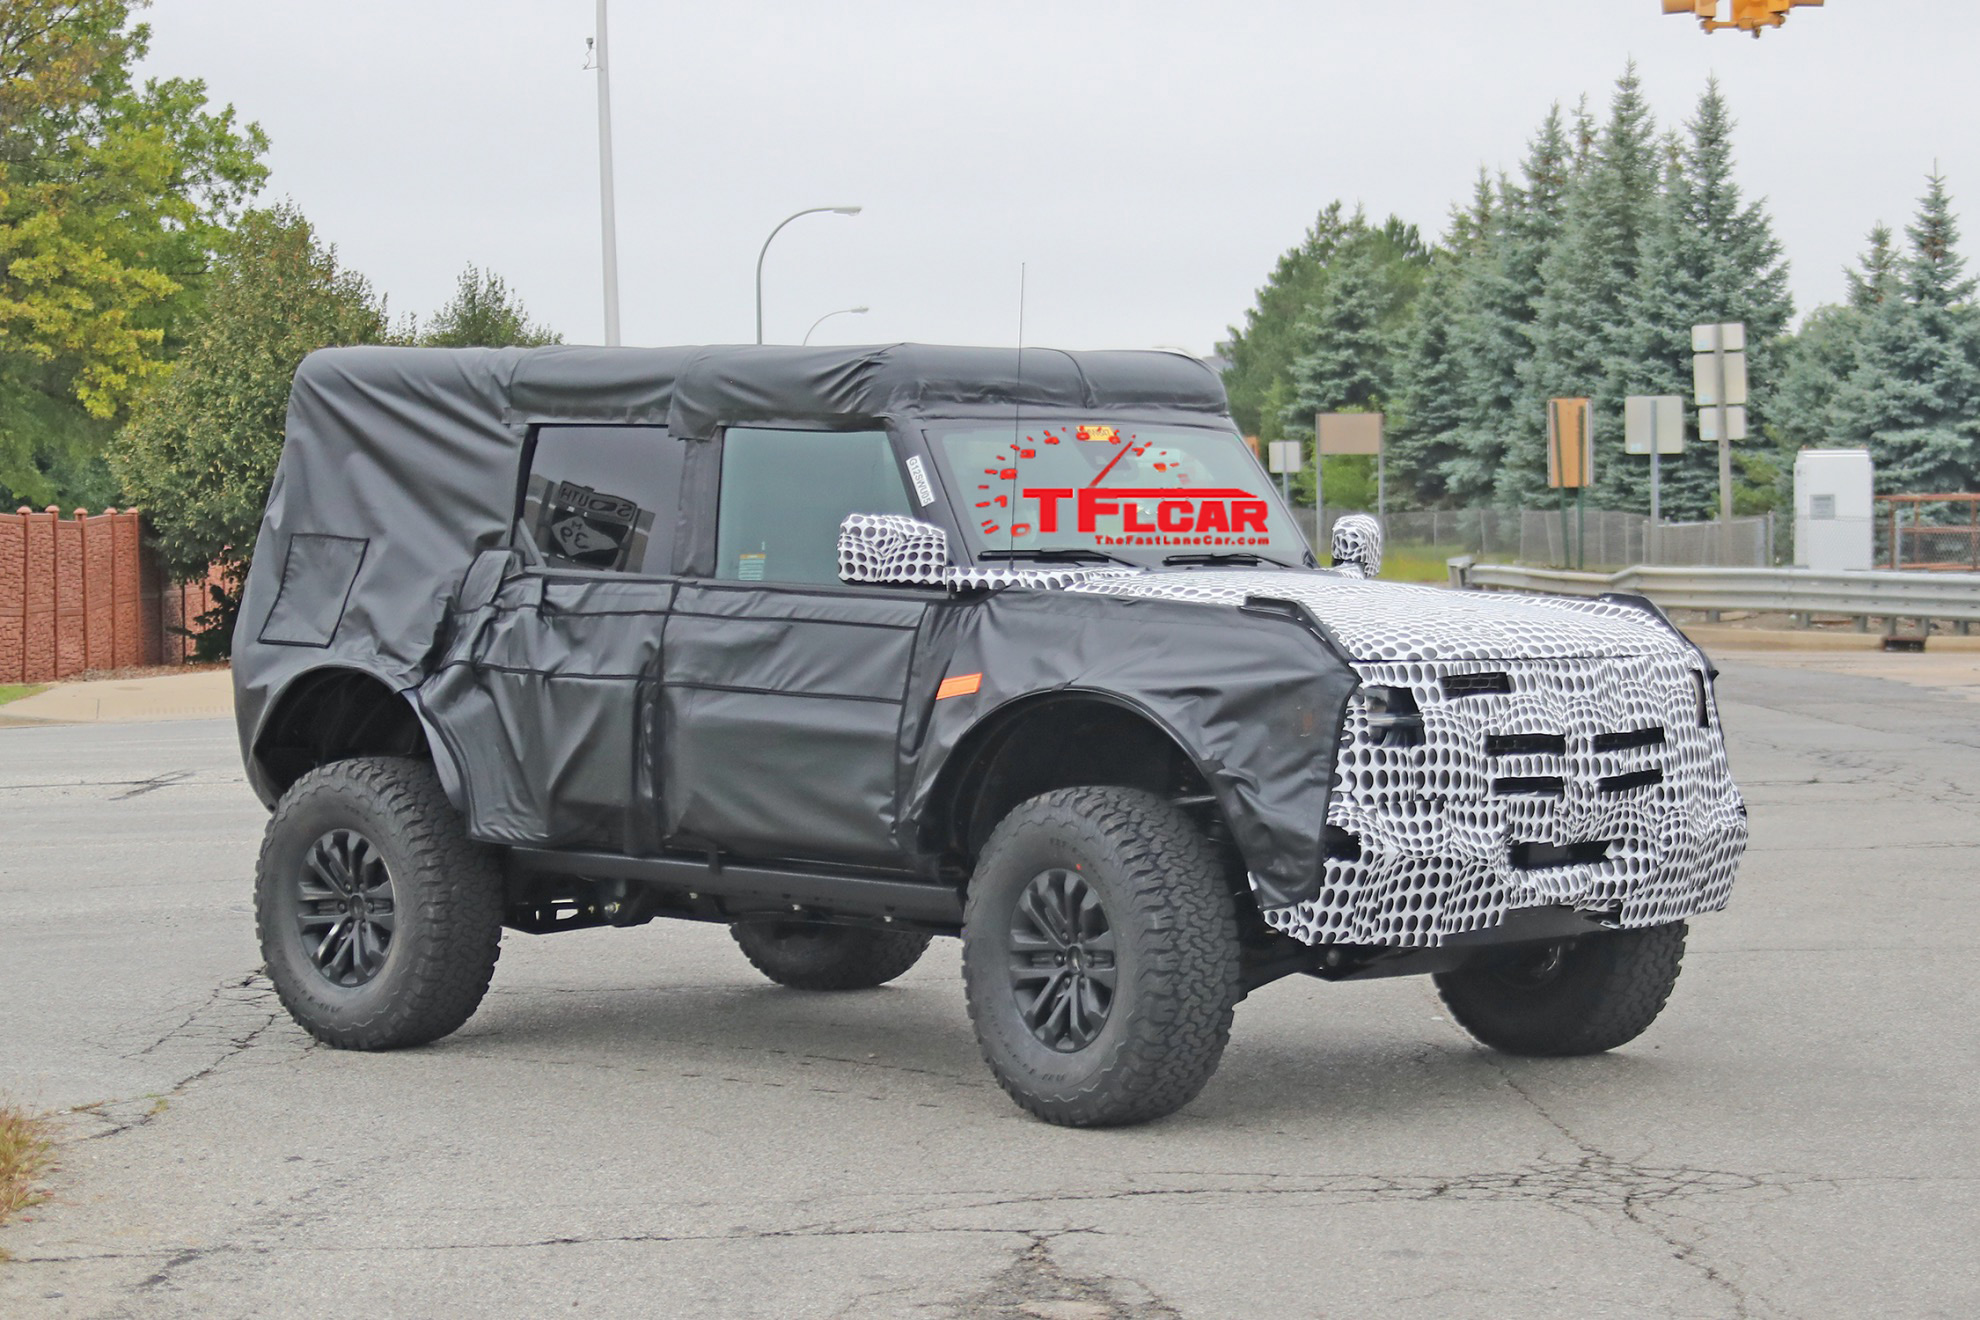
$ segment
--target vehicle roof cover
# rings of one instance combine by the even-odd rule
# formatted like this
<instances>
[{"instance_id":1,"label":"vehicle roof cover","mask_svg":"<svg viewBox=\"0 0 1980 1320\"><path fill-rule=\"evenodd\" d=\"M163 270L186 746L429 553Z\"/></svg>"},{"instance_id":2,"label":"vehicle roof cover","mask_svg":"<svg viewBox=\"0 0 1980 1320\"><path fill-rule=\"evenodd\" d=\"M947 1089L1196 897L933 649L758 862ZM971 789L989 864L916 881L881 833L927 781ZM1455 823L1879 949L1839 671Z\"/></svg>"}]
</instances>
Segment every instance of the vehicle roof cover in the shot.
<instances>
[{"instance_id":1,"label":"vehicle roof cover","mask_svg":"<svg viewBox=\"0 0 1980 1320\"><path fill-rule=\"evenodd\" d=\"M457 349L361 347L322 350L305 359L294 379L282 457L274 477L238 624L235 664L237 719L248 751L269 701L295 674L330 662L347 663L404 688L422 679L447 605L478 552L505 545L516 506L519 450L536 423L663 424L677 437L706 440L723 424L857 424L934 417L1005 415L1015 409L1204 422L1227 416L1222 382L1206 364L1180 353L946 347L898 344L861 347L769 347Z\"/></svg>"}]
</instances>

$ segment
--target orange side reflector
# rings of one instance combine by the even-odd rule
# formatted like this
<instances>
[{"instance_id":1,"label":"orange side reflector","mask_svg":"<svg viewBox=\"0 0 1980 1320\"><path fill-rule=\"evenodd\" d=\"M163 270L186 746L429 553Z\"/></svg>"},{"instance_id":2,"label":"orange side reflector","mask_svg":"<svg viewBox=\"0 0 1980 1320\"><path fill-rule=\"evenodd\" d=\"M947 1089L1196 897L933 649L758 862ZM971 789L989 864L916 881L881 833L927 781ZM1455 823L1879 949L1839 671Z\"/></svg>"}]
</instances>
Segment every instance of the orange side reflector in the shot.
<instances>
[{"instance_id":1,"label":"orange side reflector","mask_svg":"<svg viewBox=\"0 0 1980 1320\"><path fill-rule=\"evenodd\" d=\"M944 679L937 689L937 700L958 696L973 694L980 689L983 674L977 673L954 675Z\"/></svg>"}]
</instances>

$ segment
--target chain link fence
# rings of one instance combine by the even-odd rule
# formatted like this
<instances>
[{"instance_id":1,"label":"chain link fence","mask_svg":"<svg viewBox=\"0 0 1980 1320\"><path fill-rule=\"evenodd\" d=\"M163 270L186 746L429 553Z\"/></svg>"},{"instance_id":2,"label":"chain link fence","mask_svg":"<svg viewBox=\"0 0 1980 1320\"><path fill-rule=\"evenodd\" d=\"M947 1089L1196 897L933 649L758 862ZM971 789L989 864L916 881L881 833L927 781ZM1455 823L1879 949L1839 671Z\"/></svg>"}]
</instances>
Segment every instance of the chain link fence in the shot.
<instances>
[{"instance_id":1,"label":"chain link fence","mask_svg":"<svg viewBox=\"0 0 1980 1320\"><path fill-rule=\"evenodd\" d=\"M1774 514L1734 518L1732 554L1726 557L1721 523L1663 523L1652 532L1648 516L1613 510L1558 511L1479 508L1388 513L1384 528L1386 545L1433 548L1451 555L1470 554L1479 558L1565 568L1577 560L1587 568L1618 568L1642 564L1727 567L1770 567L1776 562ZM1323 527L1316 526L1314 508L1295 509L1309 541L1324 558L1335 521L1359 510L1327 507Z\"/></svg>"}]
</instances>

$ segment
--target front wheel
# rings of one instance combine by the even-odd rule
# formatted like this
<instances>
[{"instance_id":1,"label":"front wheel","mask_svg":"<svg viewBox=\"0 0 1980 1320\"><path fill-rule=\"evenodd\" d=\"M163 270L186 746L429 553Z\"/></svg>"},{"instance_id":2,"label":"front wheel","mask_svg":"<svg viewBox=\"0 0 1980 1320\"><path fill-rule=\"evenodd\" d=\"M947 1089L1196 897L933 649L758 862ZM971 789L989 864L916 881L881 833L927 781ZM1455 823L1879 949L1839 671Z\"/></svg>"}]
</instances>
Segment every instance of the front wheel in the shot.
<instances>
[{"instance_id":1,"label":"front wheel","mask_svg":"<svg viewBox=\"0 0 1980 1320\"><path fill-rule=\"evenodd\" d=\"M1482 957L1469 966L1433 977L1441 998L1457 1022L1479 1042L1505 1053L1530 1056L1579 1056L1612 1050L1644 1033L1661 1012L1679 975L1687 931L1683 921L1639 930L1609 932Z\"/></svg>"},{"instance_id":2,"label":"front wheel","mask_svg":"<svg viewBox=\"0 0 1980 1320\"><path fill-rule=\"evenodd\" d=\"M1002 1087L1021 1107L1044 1120L1066 1126L1104 1126L1141 1122L1167 1115L1193 1100L1215 1071L1227 1040L1240 985L1240 941L1233 894L1215 851L1187 816L1160 796L1121 787L1087 787L1052 791L1018 806L996 827L979 860L968 893L963 939L965 994L982 1053Z\"/></svg>"}]
</instances>

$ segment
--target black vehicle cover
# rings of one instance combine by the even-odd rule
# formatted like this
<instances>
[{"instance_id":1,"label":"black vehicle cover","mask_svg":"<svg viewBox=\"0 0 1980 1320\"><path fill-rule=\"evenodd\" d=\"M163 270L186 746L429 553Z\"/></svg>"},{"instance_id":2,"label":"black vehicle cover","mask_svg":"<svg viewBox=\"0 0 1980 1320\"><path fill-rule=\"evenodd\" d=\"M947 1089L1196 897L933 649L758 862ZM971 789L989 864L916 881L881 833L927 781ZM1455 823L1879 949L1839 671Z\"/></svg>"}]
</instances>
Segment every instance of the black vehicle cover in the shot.
<instances>
[{"instance_id":1,"label":"black vehicle cover","mask_svg":"<svg viewBox=\"0 0 1980 1320\"><path fill-rule=\"evenodd\" d=\"M1030 412L1197 422L1227 419L1223 386L1208 366L1178 353L1032 351L896 346L858 348L500 349L333 348L310 356L295 376L286 439L246 588L234 652L237 716L249 778L267 803L281 791L255 753L270 709L296 677L325 666L359 670L402 692L429 685L434 702L459 700L466 674L437 674L486 599L461 609L462 584L480 552L509 545L526 438L537 423L665 424L674 436L711 441L723 425L777 423L849 427ZM970 593L959 599L914 590L922 604L912 677L902 695L896 782L866 795L880 825L910 854L946 757L997 707L1043 692L1086 691L1113 696L1165 726L1206 775L1260 879L1296 891L1317 880L1334 741L1355 676L1312 632L1278 614L1234 627L1230 615L1168 602L1070 598L1055 592ZM473 747L481 777L508 775L529 803L463 802L481 838L598 846L595 803L556 803L557 785L581 782L585 719L572 717L562 746ZM981 700L934 703L933 688L951 664L985 672ZM575 677L618 665L574 650L567 657L533 657ZM694 791L719 793L727 767L703 766ZM715 510L686 501L680 519L712 521ZM666 703L665 695L644 700L647 720ZM628 838L624 847L651 847L658 839ZM675 679L655 671L656 692Z\"/></svg>"}]
</instances>

